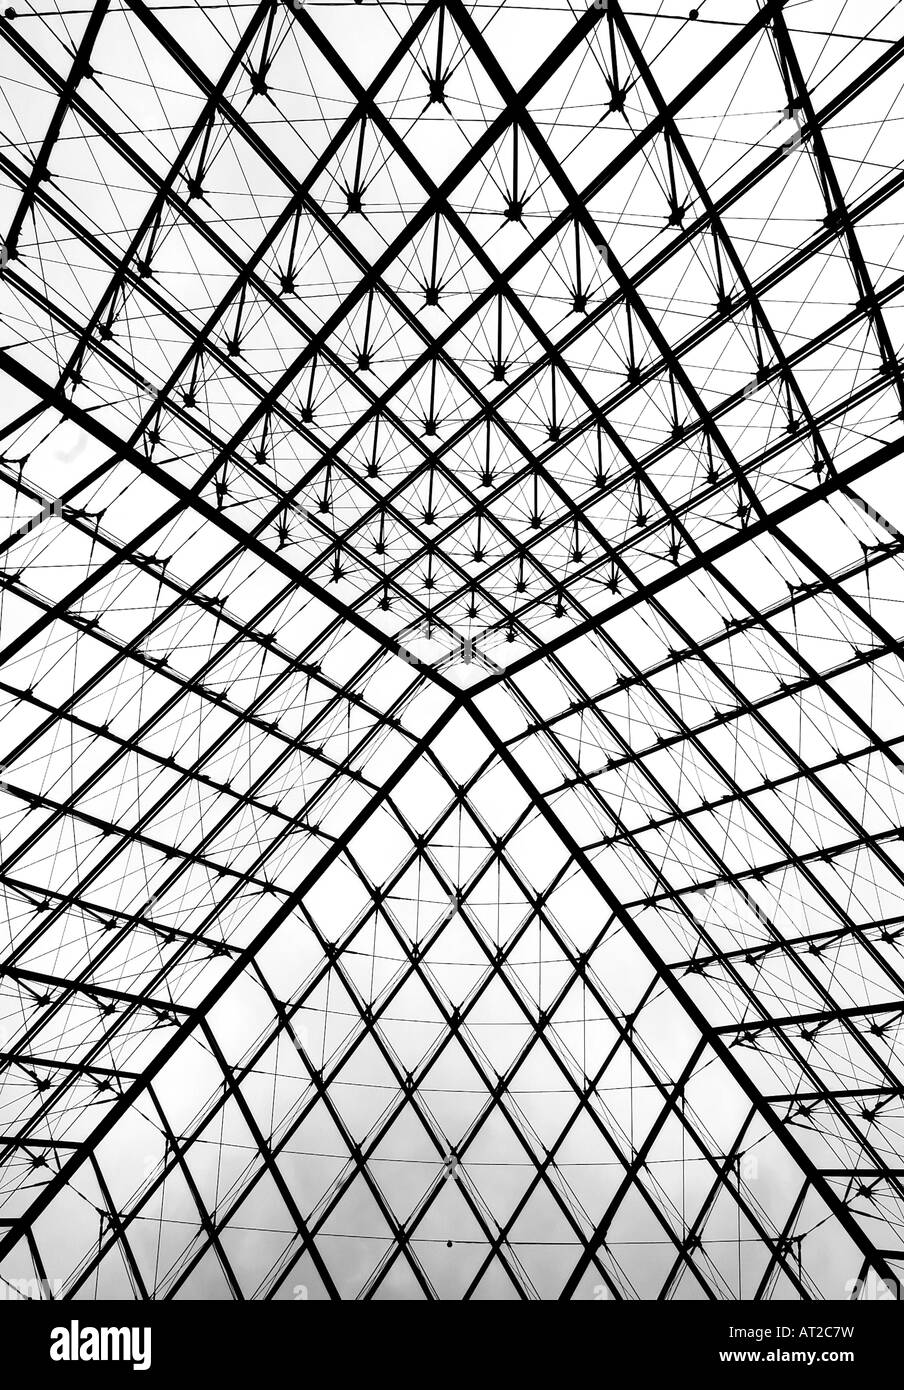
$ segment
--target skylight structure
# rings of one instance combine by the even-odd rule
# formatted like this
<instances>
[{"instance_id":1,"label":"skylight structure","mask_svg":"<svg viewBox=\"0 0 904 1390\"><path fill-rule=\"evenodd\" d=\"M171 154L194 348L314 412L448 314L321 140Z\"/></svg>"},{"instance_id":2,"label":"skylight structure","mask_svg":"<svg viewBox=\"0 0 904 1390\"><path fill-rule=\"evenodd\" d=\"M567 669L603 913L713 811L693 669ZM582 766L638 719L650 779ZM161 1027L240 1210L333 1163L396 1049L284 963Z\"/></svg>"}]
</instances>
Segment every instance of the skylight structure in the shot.
<instances>
[{"instance_id":1,"label":"skylight structure","mask_svg":"<svg viewBox=\"0 0 904 1390\"><path fill-rule=\"evenodd\" d=\"M552 3L19 0L0 17L0 514L0 1278L10 1293L89 1299L814 1299L888 1295L904 1266L904 748L902 427L904 11L890 0Z\"/></svg>"}]
</instances>

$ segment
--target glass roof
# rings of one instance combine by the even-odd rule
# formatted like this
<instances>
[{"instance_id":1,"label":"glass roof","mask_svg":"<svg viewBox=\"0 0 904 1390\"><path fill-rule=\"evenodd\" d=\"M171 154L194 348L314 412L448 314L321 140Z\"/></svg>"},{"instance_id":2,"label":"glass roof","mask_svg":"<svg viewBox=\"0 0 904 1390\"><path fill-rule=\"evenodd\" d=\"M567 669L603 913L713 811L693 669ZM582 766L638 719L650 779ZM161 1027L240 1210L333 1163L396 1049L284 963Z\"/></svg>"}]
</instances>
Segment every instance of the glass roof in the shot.
<instances>
[{"instance_id":1,"label":"glass roof","mask_svg":"<svg viewBox=\"0 0 904 1390\"><path fill-rule=\"evenodd\" d=\"M904 11L889 0L590 3L19 0L0 15L0 1020L0 1276L9 1295L96 1298L841 1298L866 1275L890 1282L904 1266L902 548Z\"/></svg>"}]
</instances>

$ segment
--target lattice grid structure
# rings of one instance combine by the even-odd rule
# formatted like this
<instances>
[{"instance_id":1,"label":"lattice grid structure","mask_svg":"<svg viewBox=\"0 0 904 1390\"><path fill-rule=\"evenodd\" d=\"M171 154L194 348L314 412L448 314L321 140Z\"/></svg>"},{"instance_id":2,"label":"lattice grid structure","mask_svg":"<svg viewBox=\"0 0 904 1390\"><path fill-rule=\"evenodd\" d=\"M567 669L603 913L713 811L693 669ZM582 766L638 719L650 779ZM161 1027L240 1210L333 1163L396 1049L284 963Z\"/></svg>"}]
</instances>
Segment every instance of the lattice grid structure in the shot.
<instances>
[{"instance_id":1,"label":"lattice grid structure","mask_svg":"<svg viewBox=\"0 0 904 1390\"><path fill-rule=\"evenodd\" d=\"M900 2L553 3L19 0L0 17L2 371L0 602L0 1274L5 1298L835 1298L891 1295L904 1261L902 647L902 407L904 29Z\"/></svg>"}]
</instances>

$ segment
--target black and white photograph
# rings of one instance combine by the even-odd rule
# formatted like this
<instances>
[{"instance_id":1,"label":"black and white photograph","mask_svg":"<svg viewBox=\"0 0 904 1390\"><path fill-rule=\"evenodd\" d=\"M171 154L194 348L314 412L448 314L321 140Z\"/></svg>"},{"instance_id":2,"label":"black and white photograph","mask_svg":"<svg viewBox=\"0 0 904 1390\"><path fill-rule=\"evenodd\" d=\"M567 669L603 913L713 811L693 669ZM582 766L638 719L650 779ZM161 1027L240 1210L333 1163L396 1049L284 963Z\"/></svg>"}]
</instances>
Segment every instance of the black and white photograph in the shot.
<instances>
[{"instance_id":1,"label":"black and white photograph","mask_svg":"<svg viewBox=\"0 0 904 1390\"><path fill-rule=\"evenodd\" d=\"M498 1304L580 1302L567 1336L679 1375L734 1379L738 1362L865 1377L898 1340L904 1272L904 3L894 0L341 0L17 0L0 10L0 1334L28 1371L61 1381L134 1374L278 1374L251 1337L306 1366L314 1342L376 1361L406 1346L397 1380L416 1385L431 1359L481 1359L477 1326L546 1334ZM452 1312L429 1353L429 1316L385 1304L497 1304Z\"/></svg>"}]
</instances>

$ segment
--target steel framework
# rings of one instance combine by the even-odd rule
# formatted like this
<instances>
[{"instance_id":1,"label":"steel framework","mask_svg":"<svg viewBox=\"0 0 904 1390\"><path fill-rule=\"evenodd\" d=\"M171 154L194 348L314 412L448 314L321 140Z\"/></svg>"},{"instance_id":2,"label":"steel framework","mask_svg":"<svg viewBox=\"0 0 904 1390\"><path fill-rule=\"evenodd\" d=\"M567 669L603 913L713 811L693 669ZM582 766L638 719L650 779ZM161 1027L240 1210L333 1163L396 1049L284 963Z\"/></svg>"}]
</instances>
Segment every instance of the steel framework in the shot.
<instances>
[{"instance_id":1,"label":"steel framework","mask_svg":"<svg viewBox=\"0 0 904 1390\"><path fill-rule=\"evenodd\" d=\"M4 1298L828 1298L894 1296L904 1258L902 624L902 375L904 34L900 2L823 5L744 0L567 3L31 0L0 17L3 131L0 171L3 540L0 544L0 998L0 1276Z\"/></svg>"}]
</instances>

